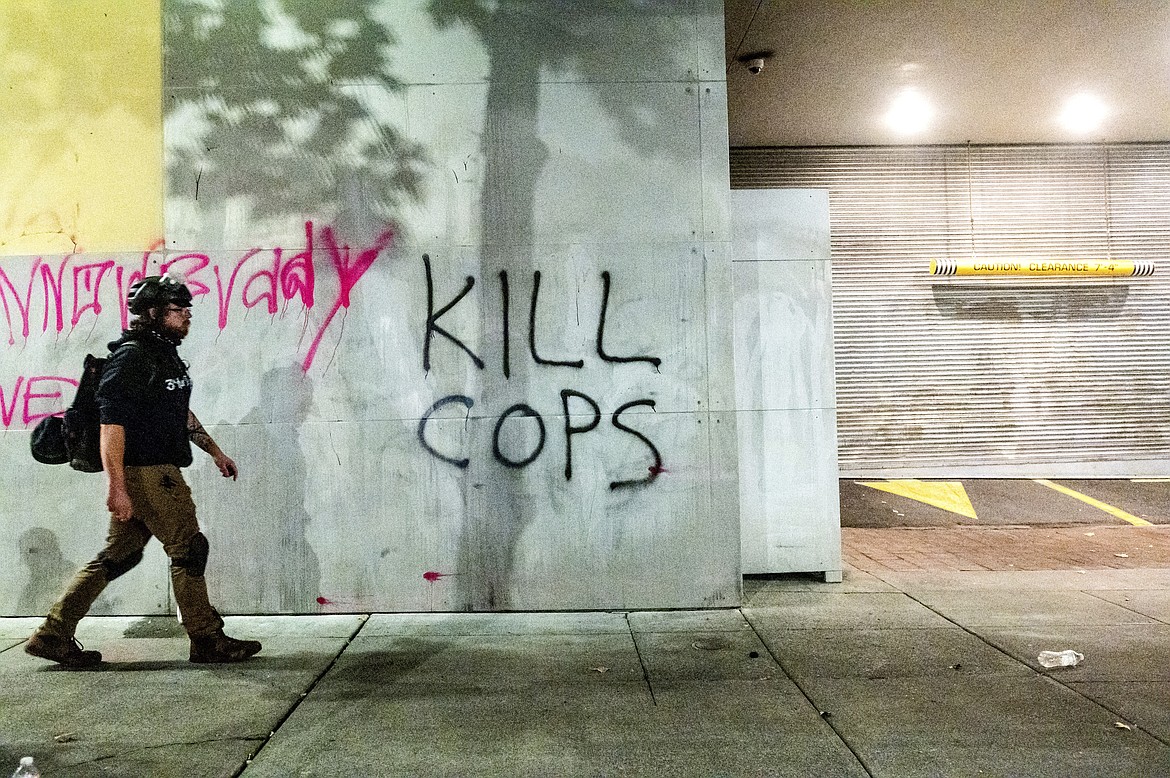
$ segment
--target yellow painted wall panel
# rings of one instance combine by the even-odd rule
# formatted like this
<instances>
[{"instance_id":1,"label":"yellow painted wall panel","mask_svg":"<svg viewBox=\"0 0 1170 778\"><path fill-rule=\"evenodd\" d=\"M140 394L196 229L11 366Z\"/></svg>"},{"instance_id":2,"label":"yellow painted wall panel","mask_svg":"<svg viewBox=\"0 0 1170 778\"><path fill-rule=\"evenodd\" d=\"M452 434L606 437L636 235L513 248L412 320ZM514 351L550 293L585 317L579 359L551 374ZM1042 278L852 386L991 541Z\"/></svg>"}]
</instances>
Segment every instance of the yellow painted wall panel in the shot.
<instances>
[{"instance_id":1,"label":"yellow painted wall panel","mask_svg":"<svg viewBox=\"0 0 1170 778\"><path fill-rule=\"evenodd\" d=\"M161 99L161 11L158 3L141 0L112 0L97 5L86 0L6 0L0 4L0 134L0 254L10 255L88 251L133 251L145 248L163 237L163 179Z\"/></svg>"}]
</instances>

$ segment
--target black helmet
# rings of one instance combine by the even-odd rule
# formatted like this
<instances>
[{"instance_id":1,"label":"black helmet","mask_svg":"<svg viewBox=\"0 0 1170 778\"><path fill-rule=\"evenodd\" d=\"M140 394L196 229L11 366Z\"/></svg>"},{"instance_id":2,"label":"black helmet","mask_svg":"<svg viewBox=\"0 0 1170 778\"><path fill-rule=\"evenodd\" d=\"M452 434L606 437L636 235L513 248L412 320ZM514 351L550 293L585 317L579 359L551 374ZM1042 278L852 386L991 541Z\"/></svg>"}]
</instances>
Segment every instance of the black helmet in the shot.
<instances>
[{"instance_id":1,"label":"black helmet","mask_svg":"<svg viewBox=\"0 0 1170 778\"><path fill-rule=\"evenodd\" d=\"M127 299L129 313L136 315L144 315L149 309L172 304L184 307L190 307L192 303L192 295L188 288L182 283L168 276L151 276L131 284Z\"/></svg>"}]
</instances>

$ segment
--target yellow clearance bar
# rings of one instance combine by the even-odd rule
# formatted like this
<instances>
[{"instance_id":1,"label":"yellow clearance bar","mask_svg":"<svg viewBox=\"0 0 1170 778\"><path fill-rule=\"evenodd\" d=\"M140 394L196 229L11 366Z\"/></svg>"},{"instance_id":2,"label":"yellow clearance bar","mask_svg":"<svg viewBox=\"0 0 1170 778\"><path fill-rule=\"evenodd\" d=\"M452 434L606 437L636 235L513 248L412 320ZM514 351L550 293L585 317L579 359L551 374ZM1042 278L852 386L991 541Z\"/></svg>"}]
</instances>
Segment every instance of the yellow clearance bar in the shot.
<instances>
[{"instance_id":1,"label":"yellow clearance bar","mask_svg":"<svg viewBox=\"0 0 1170 778\"><path fill-rule=\"evenodd\" d=\"M1018 260L1006 259L984 260L962 260L939 259L931 260L930 271L931 275L952 276L1079 276L1149 276L1154 274L1154 263L1150 261L1103 260L1054 260Z\"/></svg>"}]
</instances>

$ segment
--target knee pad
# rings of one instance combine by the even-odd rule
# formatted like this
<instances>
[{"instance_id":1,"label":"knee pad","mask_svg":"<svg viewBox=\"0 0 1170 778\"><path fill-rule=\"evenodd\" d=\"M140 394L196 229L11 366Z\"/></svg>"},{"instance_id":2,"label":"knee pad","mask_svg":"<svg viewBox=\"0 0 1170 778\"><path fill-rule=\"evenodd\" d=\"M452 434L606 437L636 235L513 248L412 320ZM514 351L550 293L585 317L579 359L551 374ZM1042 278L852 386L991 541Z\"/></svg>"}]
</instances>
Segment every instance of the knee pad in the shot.
<instances>
[{"instance_id":1,"label":"knee pad","mask_svg":"<svg viewBox=\"0 0 1170 778\"><path fill-rule=\"evenodd\" d=\"M110 558L103 552L99 554L99 560L108 581L112 581L123 575L137 565L143 558L143 552L141 549L122 559L116 560Z\"/></svg>"},{"instance_id":2,"label":"knee pad","mask_svg":"<svg viewBox=\"0 0 1170 778\"><path fill-rule=\"evenodd\" d=\"M189 575L200 577L204 575L209 554L209 544L206 538L201 532L197 532L189 542L187 554L181 558L174 560L175 565L184 569Z\"/></svg>"}]
</instances>

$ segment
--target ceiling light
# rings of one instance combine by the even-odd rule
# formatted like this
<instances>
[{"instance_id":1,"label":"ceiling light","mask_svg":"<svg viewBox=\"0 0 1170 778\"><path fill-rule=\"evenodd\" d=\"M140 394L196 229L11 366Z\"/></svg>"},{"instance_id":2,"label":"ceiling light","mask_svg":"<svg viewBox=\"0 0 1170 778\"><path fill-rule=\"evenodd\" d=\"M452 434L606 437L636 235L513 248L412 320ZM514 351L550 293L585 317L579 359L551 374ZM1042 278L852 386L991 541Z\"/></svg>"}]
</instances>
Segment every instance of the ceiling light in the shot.
<instances>
[{"instance_id":1,"label":"ceiling light","mask_svg":"<svg viewBox=\"0 0 1170 778\"><path fill-rule=\"evenodd\" d=\"M934 110L929 101L916 90L908 88L904 90L895 97L885 115L885 123L897 133L906 135L920 133L928 127L934 116Z\"/></svg>"},{"instance_id":2,"label":"ceiling light","mask_svg":"<svg viewBox=\"0 0 1170 778\"><path fill-rule=\"evenodd\" d=\"M1058 119L1062 127L1069 132L1077 134L1087 134L1100 128L1109 112L1104 103L1094 95L1082 93L1073 96L1066 101Z\"/></svg>"}]
</instances>

